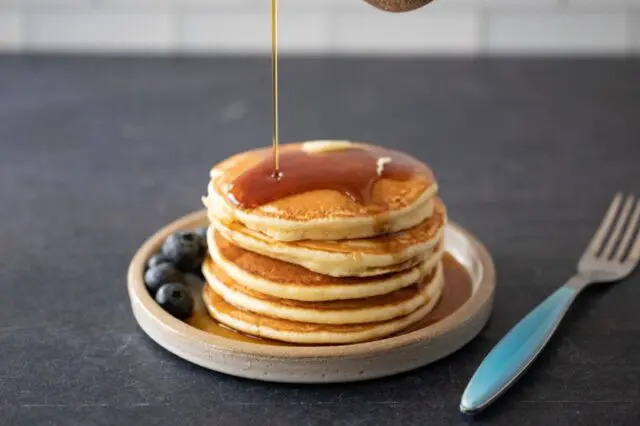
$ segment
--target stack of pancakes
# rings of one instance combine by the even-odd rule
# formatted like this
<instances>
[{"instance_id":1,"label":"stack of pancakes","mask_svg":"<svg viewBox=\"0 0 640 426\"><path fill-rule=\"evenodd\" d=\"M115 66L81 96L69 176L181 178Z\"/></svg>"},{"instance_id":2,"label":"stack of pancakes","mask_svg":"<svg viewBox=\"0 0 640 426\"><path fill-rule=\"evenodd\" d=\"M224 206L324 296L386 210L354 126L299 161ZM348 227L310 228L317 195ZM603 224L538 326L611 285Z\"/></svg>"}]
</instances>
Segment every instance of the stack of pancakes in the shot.
<instances>
[{"instance_id":1,"label":"stack of pancakes","mask_svg":"<svg viewBox=\"0 0 640 426\"><path fill-rule=\"evenodd\" d=\"M342 344L373 340L394 334L420 321L433 309L439 299L444 283L441 259L443 254L443 230L446 223L446 210L441 200L436 197L437 183L426 166L405 180L386 179L381 171L394 157L381 157L377 164L380 177L372 183L370 200L363 204L334 189L318 189L292 195L251 208L242 207L229 196L235 180L264 159L269 150L264 149L237 154L212 168L207 197L203 198L211 224L208 231L209 254L202 268L207 282L203 295L208 312L219 322L242 333L265 338L303 344ZM331 162L331 152L349 149L375 150L376 155L386 150L368 145L334 141L317 141L281 146L281 152L304 151L313 155L321 155Z\"/></svg>"}]
</instances>

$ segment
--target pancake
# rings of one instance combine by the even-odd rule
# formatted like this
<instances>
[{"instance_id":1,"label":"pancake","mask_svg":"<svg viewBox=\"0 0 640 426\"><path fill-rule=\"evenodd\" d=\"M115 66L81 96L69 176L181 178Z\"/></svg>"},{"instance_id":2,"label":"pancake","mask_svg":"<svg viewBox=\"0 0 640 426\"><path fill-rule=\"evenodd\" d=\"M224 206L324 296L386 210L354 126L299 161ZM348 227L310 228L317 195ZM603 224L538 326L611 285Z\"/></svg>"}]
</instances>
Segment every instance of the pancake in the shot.
<instances>
[{"instance_id":1,"label":"pancake","mask_svg":"<svg viewBox=\"0 0 640 426\"><path fill-rule=\"evenodd\" d=\"M425 288L428 301L410 314L390 320L359 324L347 324L339 325L306 323L268 317L238 308L228 303L208 285L203 286L203 300L210 315L220 323L243 333L264 338L300 344L343 344L354 343L378 339L392 335L418 322L431 312L436 305L442 292L444 281L441 277L435 280Z\"/></svg>"},{"instance_id":2,"label":"pancake","mask_svg":"<svg viewBox=\"0 0 640 426\"><path fill-rule=\"evenodd\" d=\"M242 286L235 281L218 265L207 258L203 267L203 272L209 285L228 302L237 307L267 316L303 322L331 324L349 324L381 321L409 314L428 301L426 286L442 274L440 262L418 283L381 295L358 299L325 301L321 302L309 302L278 298L260 293Z\"/></svg>"},{"instance_id":3,"label":"pancake","mask_svg":"<svg viewBox=\"0 0 640 426\"><path fill-rule=\"evenodd\" d=\"M272 258L299 265L318 273L336 277L347 276L373 276L402 270L420 263L428 253L440 242L446 221L446 211L443 203L436 198L434 213L430 218L410 229L394 233L371 238L333 241L315 241L309 240L290 242L277 241L266 235L249 229L237 222L228 224L220 222L210 216L211 223L225 239L242 248Z\"/></svg>"},{"instance_id":4,"label":"pancake","mask_svg":"<svg viewBox=\"0 0 640 426\"><path fill-rule=\"evenodd\" d=\"M237 180L251 168L263 163L272 153L271 148L260 149L235 155L213 167L207 196L202 199L211 216L224 223L238 222L251 231L261 233L279 241L354 239L372 237L383 233L396 232L413 227L426 220L433 212L432 199L437 192L437 184L433 175L426 165L407 155L396 151L371 145L341 141L315 141L302 144L291 144L281 145L280 152L284 177L287 172L287 155L301 152L316 156L330 164L336 152L364 150L370 159L375 156L374 161L366 166L376 168L368 172L380 175L371 185L369 199L361 203L334 189L311 190L290 195L249 208L238 205L229 194ZM409 178L401 180L391 179L384 175L384 168L403 163L415 165L415 171Z\"/></svg>"},{"instance_id":5,"label":"pancake","mask_svg":"<svg viewBox=\"0 0 640 426\"><path fill-rule=\"evenodd\" d=\"M279 298L303 301L321 301L357 299L385 294L411 285L419 281L441 260L444 246L442 241L428 253L425 259L417 265L401 271L373 277L333 277L317 273L300 266L267 257L241 248L230 243L211 227L208 233L208 246L212 262L224 271L229 277L242 286L254 291ZM209 268L209 263L205 262L204 269Z\"/></svg>"}]
</instances>

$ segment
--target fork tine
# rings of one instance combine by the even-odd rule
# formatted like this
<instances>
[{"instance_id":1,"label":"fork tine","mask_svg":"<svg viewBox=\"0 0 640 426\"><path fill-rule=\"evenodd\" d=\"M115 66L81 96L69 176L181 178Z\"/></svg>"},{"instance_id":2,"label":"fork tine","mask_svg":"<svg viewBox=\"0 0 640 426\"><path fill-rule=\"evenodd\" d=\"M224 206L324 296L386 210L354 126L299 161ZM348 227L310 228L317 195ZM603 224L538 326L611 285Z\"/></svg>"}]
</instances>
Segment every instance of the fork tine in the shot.
<instances>
[{"instance_id":1,"label":"fork tine","mask_svg":"<svg viewBox=\"0 0 640 426\"><path fill-rule=\"evenodd\" d=\"M615 258L621 261L625 253L629 247L630 242L634 235L640 218L640 199L638 199L635 205L633 213L630 219L628 224L627 229L624 235L617 251L615 255ZM638 238L640 239L640 235Z\"/></svg>"},{"instance_id":2,"label":"fork tine","mask_svg":"<svg viewBox=\"0 0 640 426\"><path fill-rule=\"evenodd\" d=\"M603 252L603 257L607 259L611 258L615 246L618 241L626 223L634 203L634 197L631 195L627 196L623 206L620 212L612 225L614 225L614 228Z\"/></svg>"},{"instance_id":3,"label":"fork tine","mask_svg":"<svg viewBox=\"0 0 640 426\"><path fill-rule=\"evenodd\" d=\"M608 231L616 216L616 213L618 209L623 197L621 193L617 193L614 198L607 211L599 227L589 245L587 251L590 251L595 257L599 251L602 246Z\"/></svg>"},{"instance_id":4,"label":"fork tine","mask_svg":"<svg viewBox=\"0 0 640 426\"><path fill-rule=\"evenodd\" d=\"M627 262L632 262L636 263L640 261L640 234L639 234L636 239L633 247L627 259Z\"/></svg>"},{"instance_id":5,"label":"fork tine","mask_svg":"<svg viewBox=\"0 0 640 426\"><path fill-rule=\"evenodd\" d=\"M631 249L627 258L626 262L631 262L636 263L640 261L640 229L639 229L638 233ZM640 200L638 203L638 209L636 210L640 210ZM637 220L637 215L636 218Z\"/></svg>"}]
</instances>

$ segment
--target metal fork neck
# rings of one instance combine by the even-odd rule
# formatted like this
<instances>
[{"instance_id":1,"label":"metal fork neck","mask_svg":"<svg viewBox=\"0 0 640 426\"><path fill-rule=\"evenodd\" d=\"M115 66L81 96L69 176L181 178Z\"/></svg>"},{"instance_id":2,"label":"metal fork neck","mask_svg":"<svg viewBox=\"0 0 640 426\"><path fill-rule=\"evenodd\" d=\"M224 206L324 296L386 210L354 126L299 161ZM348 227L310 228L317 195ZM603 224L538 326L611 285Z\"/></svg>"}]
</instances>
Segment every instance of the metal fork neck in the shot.
<instances>
[{"instance_id":1,"label":"metal fork neck","mask_svg":"<svg viewBox=\"0 0 640 426\"><path fill-rule=\"evenodd\" d=\"M565 286L571 288L572 288L579 292L589 285L592 281L590 279L581 274L576 274L566 282Z\"/></svg>"}]
</instances>

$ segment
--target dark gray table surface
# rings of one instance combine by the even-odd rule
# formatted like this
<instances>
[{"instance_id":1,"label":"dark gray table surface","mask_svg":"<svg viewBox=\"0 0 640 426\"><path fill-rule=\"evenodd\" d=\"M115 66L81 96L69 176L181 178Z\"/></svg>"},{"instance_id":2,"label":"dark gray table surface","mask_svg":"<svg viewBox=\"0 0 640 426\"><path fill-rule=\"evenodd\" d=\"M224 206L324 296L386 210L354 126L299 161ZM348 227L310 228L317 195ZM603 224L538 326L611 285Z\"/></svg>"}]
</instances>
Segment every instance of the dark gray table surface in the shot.
<instances>
[{"instance_id":1,"label":"dark gray table surface","mask_svg":"<svg viewBox=\"0 0 640 426\"><path fill-rule=\"evenodd\" d=\"M282 139L345 138L364 140L405 150L430 163L437 173L451 217L478 235L493 253L500 277L494 312L486 329L464 349L426 368L395 377L354 384L315 386L269 384L234 378L195 367L160 348L141 332L131 314L124 275L130 258L141 242L163 224L200 207L209 167L232 153L270 143L270 73L267 59L107 59L3 57L0 66L0 425L201 425L393 425L442 424L605 425L640 424L640 273L618 285L590 290L580 298L535 366L505 397L483 415L472 419L457 412L462 389L485 354L513 324L573 273L574 264L616 190L640 192L640 60L357 60L297 59L281 63Z\"/></svg>"}]
</instances>

